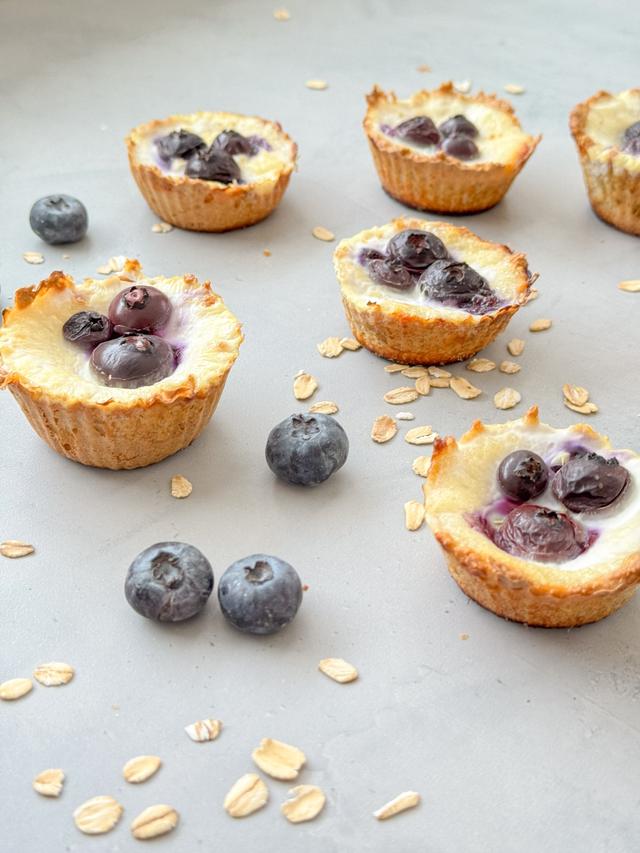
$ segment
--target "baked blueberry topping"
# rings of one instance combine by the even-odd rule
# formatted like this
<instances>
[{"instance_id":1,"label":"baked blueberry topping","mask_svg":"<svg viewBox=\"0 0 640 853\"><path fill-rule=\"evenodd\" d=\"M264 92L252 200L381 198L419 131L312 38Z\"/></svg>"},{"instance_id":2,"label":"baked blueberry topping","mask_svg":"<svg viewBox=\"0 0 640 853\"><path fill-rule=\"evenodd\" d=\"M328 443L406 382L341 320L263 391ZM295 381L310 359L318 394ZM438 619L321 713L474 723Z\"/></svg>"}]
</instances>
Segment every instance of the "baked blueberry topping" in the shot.
<instances>
[{"instance_id":1,"label":"baked blueberry topping","mask_svg":"<svg viewBox=\"0 0 640 853\"><path fill-rule=\"evenodd\" d=\"M236 131L232 130L224 130L213 141L211 148L224 151L230 155L251 155L255 153L254 147L250 139Z\"/></svg>"},{"instance_id":2,"label":"baked blueberry topping","mask_svg":"<svg viewBox=\"0 0 640 853\"><path fill-rule=\"evenodd\" d=\"M161 291L153 286L144 285L134 285L121 290L112 301L109 308L109 318L117 334L121 334L131 331L157 332L166 326L171 316L172 308L169 298Z\"/></svg>"},{"instance_id":3,"label":"baked blueberry topping","mask_svg":"<svg viewBox=\"0 0 640 853\"><path fill-rule=\"evenodd\" d=\"M35 234L50 245L78 242L85 236L88 226L88 215L85 206L77 199L68 195L59 194L44 197L35 202L30 211L30 225Z\"/></svg>"},{"instance_id":4,"label":"baked blueberry topping","mask_svg":"<svg viewBox=\"0 0 640 853\"><path fill-rule=\"evenodd\" d=\"M441 137L437 128L432 119L427 116L417 116L404 121L395 127L393 135L419 145L439 145Z\"/></svg>"},{"instance_id":5,"label":"baked blueberry topping","mask_svg":"<svg viewBox=\"0 0 640 853\"><path fill-rule=\"evenodd\" d=\"M198 151L206 147L204 140L198 135L183 129L177 131L173 131L166 135L155 140L155 144L159 155L162 160L169 162L175 157L180 157L187 159L194 155Z\"/></svg>"},{"instance_id":6,"label":"baked blueberry topping","mask_svg":"<svg viewBox=\"0 0 640 853\"><path fill-rule=\"evenodd\" d=\"M552 481L552 491L556 498L572 512L586 512L598 510L610 505L623 493L629 482L629 472L615 458L607 459L593 452L573 455L556 473Z\"/></svg>"},{"instance_id":7,"label":"baked blueberry topping","mask_svg":"<svg viewBox=\"0 0 640 853\"><path fill-rule=\"evenodd\" d=\"M640 120L627 127L623 135L623 144L627 145L626 144L636 139L640 139Z\"/></svg>"},{"instance_id":8,"label":"baked blueberry topping","mask_svg":"<svg viewBox=\"0 0 640 853\"><path fill-rule=\"evenodd\" d=\"M154 335L130 334L98 344L91 354L90 362L93 369L106 386L133 389L154 384L170 375L175 370L175 357L172 347L165 340Z\"/></svg>"},{"instance_id":9,"label":"baked blueberry topping","mask_svg":"<svg viewBox=\"0 0 640 853\"><path fill-rule=\"evenodd\" d=\"M414 279L409 271L397 259L373 259L367 263L367 270L371 278L377 283L401 290L409 289L415 284Z\"/></svg>"},{"instance_id":10,"label":"baked blueberry topping","mask_svg":"<svg viewBox=\"0 0 640 853\"><path fill-rule=\"evenodd\" d=\"M478 149L474 141L469 136L457 133L449 136L444 139L442 146L442 150L447 154L461 160L468 160L472 159L478 155Z\"/></svg>"},{"instance_id":11,"label":"baked blueberry topping","mask_svg":"<svg viewBox=\"0 0 640 853\"><path fill-rule=\"evenodd\" d=\"M497 475L498 482L502 492L508 497L518 501L527 501L538 496L545 490L548 479L548 473L547 466L539 455L531 451L525 450L517 450L507 455L499 465Z\"/></svg>"},{"instance_id":12,"label":"baked blueberry topping","mask_svg":"<svg viewBox=\"0 0 640 853\"><path fill-rule=\"evenodd\" d=\"M624 143L623 150L625 152L631 154L635 156L640 156L640 135L637 135L630 138Z\"/></svg>"},{"instance_id":13,"label":"baked blueberry topping","mask_svg":"<svg viewBox=\"0 0 640 853\"><path fill-rule=\"evenodd\" d=\"M195 615L203 609L213 589L214 579L211 565L204 555L194 546L179 542L162 542L151 546L140 553L129 566L125 582L125 595L128 602L135 611L148 618L166 622L182 621Z\"/></svg>"},{"instance_id":14,"label":"baked blueberry topping","mask_svg":"<svg viewBox=\"0 0 640 853\"><path fill-rule=\"evenodd\" d=\"M347 435L338 422L332 416L321 414L295 414L285 419L273 428L268 436L265 453L267 463L274 474L281 479L293 484L304 485L316 485L326 480L346 462L349 446Z\"/></svg>"},{"instance_id":15,"label":"baked blueberry topping","mask_svg":"<svg viewBox=\"0 0 640 853\"><path fill-rule=\"evenodd\" d=\"M407 229L400 232L390 239L387 245L387 253L389 258L399 262L410 270L418 272L423 270L438 259L444 259L449 257L447 250L441 240L429 231Z\"/></svg>"},{"instance_id":16,"label":"baked blueberry topping","mask_svg":"<svg viewBox=\"0 0 640 853\"><path fill-rule=\"evenodd\" d=\"M428 267L418 280L418 284L425 297L451 307L460 308L470 313L479 314L494 310L501 304L497 295L491 289L486 280L465 262L458 262L451 260L437 260Z\"/></svg>"},{"instance_id":17,"label":"baked blueberry topping","mask_svg":"<svg viewBox=\"0 0 640 853\"><path fill-rule=\"evenodd\" d=\"M364 247L359 251L358 258L359 263L365 266L369 264L371 261L384 259L384 253L376 249Z\"/></svg>"},{"instance_id":18,"label":"baked blueberry topping","mask_svg":"<svg viewBox=\"0 0 640 853\"><path fill-rule=\"evenodd\" d=\"M63 325L63 336L67 341L78 344L94 344L106 341L110 338L113 330L109 318L99 313L91 311L82 311L72 315Z\"/></svg>"},{"instance_id":19,"label":"baked blueberry topping","mask_svg":"<svg viewBox=\"0 0 640 853\"><path fill-rule=\"evenodd\" d=\"M458 114L449 118L439 126L440 133L445 137L449 137L455 135L463 135L475 139L478 135L478 128L462 114Z\"/></svg>"},{"instance_id":20,"label":"baked blueberry topping","mask_svg":"<svg viewBox=\"0 0 640 853\"><path fill-rule=\"evenodd\" d=\"M213 148L197 151L186 163L185 175L192 178L228 184L240 180L241 174L239 167L231 155L224 150Z\"/></svg>"},{"instance_id":21,"label":"baked blueberry topping","mask_svg":"<svg viewBox=\"0 0 640 853\"><path fill-rule=\"evenodd\" d=\"M291 565L276 557L264 554L254 554L232 564L224 573L218 586L218 598L223 615L236 628L247 633L262 635L273 634L291 622L297 613L302 600L302 585L298 575Z\"/></svg>"},{"instance_id":22,"label":"baked blueberry topping","mask_svg":"<svg viewBox=\"0 0 640 853\"><path fill-rule=\"evenodd\" d=\"M589 547L589 537L585 529L568 516L543 507L531 504L524 504L511 510L494 535L495 544L504 551L515 556L542 562L559 562L574 559Z\"/></svg>"}]
</instances>

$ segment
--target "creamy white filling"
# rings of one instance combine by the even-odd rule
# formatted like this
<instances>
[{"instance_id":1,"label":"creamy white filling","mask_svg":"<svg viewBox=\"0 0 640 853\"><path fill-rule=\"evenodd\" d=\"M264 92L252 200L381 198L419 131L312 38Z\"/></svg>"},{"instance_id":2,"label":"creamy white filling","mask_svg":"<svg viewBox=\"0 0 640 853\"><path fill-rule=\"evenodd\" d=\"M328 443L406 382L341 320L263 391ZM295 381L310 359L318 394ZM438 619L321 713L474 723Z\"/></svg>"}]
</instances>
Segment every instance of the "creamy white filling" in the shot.
<instances>
[{"instance_id":1,"label":"creamy white filling","mask_svg":"<svg viewBox=\"0 0 640 853\"><path fill-rule=\"evenodd\" d=\"M589 153L592 158L615 156L629 171L640 172L640 157L621 151L623 132L631 125L640 120L640 90L627 90L619 94L599 99L590 105L585 126L585 133L595 144Z\"/></svg>"}]
</instances>

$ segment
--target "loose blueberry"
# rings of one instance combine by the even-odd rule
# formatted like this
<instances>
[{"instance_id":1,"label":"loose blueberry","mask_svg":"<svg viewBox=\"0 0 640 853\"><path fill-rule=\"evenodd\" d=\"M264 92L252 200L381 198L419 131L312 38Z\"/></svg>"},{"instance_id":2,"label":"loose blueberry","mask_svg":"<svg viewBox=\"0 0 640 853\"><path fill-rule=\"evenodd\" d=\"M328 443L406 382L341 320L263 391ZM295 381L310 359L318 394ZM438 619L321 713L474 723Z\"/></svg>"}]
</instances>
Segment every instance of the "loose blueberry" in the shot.
<instances>
[{"instance_id":1,"label":"loose blueberry","mask_svg":"<svg viewBox=\"0 0 640 853\"><path fill-rule=\"evenodd\" d=\"M273 428L268 437L265 453L267 462L271 470L281 479L293 484L306 485L315 485L324 481L344 465L348 455L349 443L345 431L333 417L322 414L294 414L284 420Z\"/></svg>"},{"instance_id":2,"label":"loose blueberry","mask_svg":"<svg viewBox=\"0 0 640 853\"><path fill-rule=\"evenodd\" d=\"M373 259L367 265L367 270L371 278L377 283L400 290L405 290L414 286L414 279L406 267L396 260L388 259Z\"/></svg>"},{"instance_id":3,"label":"loose blueberry","mask_svg":"<svg viewBox=\"0 0 640 853\"><path fill-rule=\"evenodd\" d=\"M440 302L448 306L462 309L470 313L485 313L495 309L500 303L498 297L491 289L485 279L465 262L456 262L452 260L439 260L431 264L419 278L418 284L425 298Z\"/></svg>"},{"instance_id":4,"label":"loose blueberry","mask_svg":"<svg viewBox=\"0 0 640 853\"><path fill-rule=\"evenodd\" d=\"M50 245L78 242L85 236L88 228L88 215L85 206L77 199L68 195L61 194L44 197L35 202L30 211L30 225L35 234Z\"/></svg>"},{"instance_id":5,"label":"loose blueberry","mask_svg":"<svg viewBox=\"0 0 640 853\"><path fill-rule=\"evenodd\" d=\"M125 582L125 596L131 607L144 617L165 622L176 622L191 618L203 609L213 589L214 577L210 563L197 547L179 542L161 542L147 548L136 557L129 567Z\"/></svg>"},{"instance_id":6,"label":"loose blueberry","mask_svg":"<svg viewBox=\"0 0 640 853\"><path fill-rule=\"evenodd\" d=\"M390 258L401 262L404 266L413 271L421 271L437 260L448 258L448 252L441 240L429 231L407 229L399 232L390 239L387 246L387 252Z\"/></svg>"},{"instance_id":7,"label":"loose blueberry","mask_svg":"<svg viewBox=\"0 0 640 853\"><path fill-rule=\"evenodd\" d=\"M104 384L108 386L133 389L154 384L170 375L175 370L175 357L172 347L163 339L153 335L132 334L117 338L98 344L91 354L90 362L93 369Z\"/></svg>"},{"instance_id":8,"label":"loose blueberry","mask_svg":"<svg viewBox=\"0 0 640 853\"><path fill-rule=\"evenodd\" d=\"M67 341L78 344L92 344L104 342L110 338L113 330L109 318L97 312L82 311L72 315L63 325L63 336Z\"/></svg>"},{"instance_id":9,"label":"loose blueberry","mask_svg":"<svg viewBox=\"0 0 640 853\"><path fill-rule=\"evenodd\" d=\"M159 155L162 160L169 162L175 157L180 157L187 159L194 155L196 152L205 148L206 144L200 136L191 132L181 129L177 131L173 131L166 135L155 140L155 144Z\"/></svg>"},{"instance_id":10,"label":"loose blueberry","mask_svg":"<svg viewBox=\"0 0 640 853\"><path fill-rule=\"evenodd\" d=\"M204 151L198 151L189 159L184 173L191 178L218 182L228 184L240 180L241 174L239 167L231 155L221 150L211 148Z\"/></svg>"},{"instance_id":11,"label":"loose blueberry","mask_svg":"<svg viewBox=\"0 0 640 853\"><path fill-rule=\"evenodd\" d=\"M445 137L459 134L472 138L476 138L479 132L477 127L463 115L458 114L449 118L439 126L440 133Z\"/></svg>"},{"instance_id":12,"label":"loose blueberry","mask_svg":"<svg viewBox=\"0 0 640 853\"><path fill-rule=\"evenodd\" d=\"M515 508L507 515L495 534L495 544L503 550L515 556L542 562L559 562L574 559L589 547L589 536L585 530L568 516L543 507L530 504L524 504Z\"/></svg>"},{"instance_id":13,"label":"loose blueberry","mask_svg":"<svg viewBox=\"0 0 640 853\"><path fill-rule=\"evenodd\" d=\"M440 133L437 128L432 119L426 116L417 116L401 123L394 128L394 135L400 138L419 145L438 145L440 141Z\"/></svg>"},{"instance_id":14,"label":"loose blueberry","mask_svg":"<svg viewBox=\"0 0 640 853\"><path fill-rule=\"evenodd\" d=\"M251 140L238 132L233 130L223 130L214 140L211 147L214 149L223 151L230 155L251 155L255 153Z\"/></svg>"},{"instance_id":15,"label":"loose blueberry","mask_svg":"<svg viewBox=\"0 0 640 853\"><path fill-rule=\"evenodd\" d=\"M581 453L573 456L558 470L552 481L552 491L556 498L572 512L586 512L598 510L610 505L623 493L629 482L629 472L613 458L607 460L595 453Z\"/></svg>"},{"instance_id":16,"label":"loose blueberry","mask_svg":"<svg viewBox=\"0 0 640 853\"><path fill-rule=\"evenodd\" d=\"M298 575L291 565L276 557L264 554L254 554L232 564L224 573L218 586L218 598L223 615L236 628L247 633L262 635L273 634L287 625L294 619L302 600L302 585Z\"/></svg>"},{"instance_id":17,"label":"loose blueberry","mask_svg":"<svg viewBox=\"0 0 640 853\"><path fill-rule=\"evenodd\" d=\"M536 453L526 450L517 450L507 455L499 465L497 476L500 488L505 495L519 501L527 501L538 496L545 490L548 479L548 471L543 459Z\"/></svg>"},{"instance_id":18,"label":"loose blueberry","mask_svg":"<svg viewBox=\"0 0 640 853\"><path fill-rule=\"evenodd\" d=\"M477 157L479 152L476 144L470 137L462 134L455 134L445 138L441 149L447 154L460 160L469 160Z\"/></svg>"},{"instance_id":19,"label":"loose blueberry","mask_svg":"<svg viewBox=\"0 0 640 853\"><path fill-rule=\"evenodd\" d=\"M170 319L172 308L169 298L159 289L148 285L134 285L124 289L117 294L112 301L109 308L109 317L115 329L116 333L121 334L131 331L140 331L152 333L162 330Z\"/></svg>"}]
</instances>

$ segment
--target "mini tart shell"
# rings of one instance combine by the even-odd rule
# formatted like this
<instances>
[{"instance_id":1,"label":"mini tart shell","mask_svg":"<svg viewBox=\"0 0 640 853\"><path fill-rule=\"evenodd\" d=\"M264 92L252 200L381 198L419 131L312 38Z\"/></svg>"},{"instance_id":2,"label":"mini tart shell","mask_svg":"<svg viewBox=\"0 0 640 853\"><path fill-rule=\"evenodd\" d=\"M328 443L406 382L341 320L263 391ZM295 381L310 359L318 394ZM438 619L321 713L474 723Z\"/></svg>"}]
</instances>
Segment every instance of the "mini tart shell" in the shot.
<instances>
[{"instance_id":1,"label":"mini tart shell","mask_svg":"<svg viewBox=\"0 0 640 853\"><path fill-rule=\"evenodd\" d=\"M601 90L585 101L575 106L570 114L569 126L577 148L587 192L592 209L599 218L618 229L629 234L640 236L640 171L632 172L625 168L624 160L616 146L606 150L589 136L586 129L590 108L599 102L613 97L610 93ZM632 89L631 92L640 94L640 89Z\"/></svg>"},{"instance_id":2,"label":"mini tart shell","mask_svg":"<svg viewBox=\"0 0 640 853\"><path fill-rule=\"evenodd\" d=\"M255 116L254 120L274 129L289 146L290 160L283 164L278 177L240 184L225 185L220 183L163 173L156 165L140 162L137 155L137 144L151 134L176 125L182 119L197 117L206 118L207 113L202 112L189 116L176 115L142 124L133 129L125 139L131 173L149 207L163 220L182 229L207 232L222 232L250 226L268 217L279 204L296 164L297 146L278 124ZM227 114L232 120L236 114Z\"/></svg>"},{"instance_id":3,"label":"mini tart shell","mask_svg":"<svg viewBox=\"0 0 640 853\"><path fill-rule=\"evenodd\" d=\"M220 351L219 366L197 376L190 374L178 385L165 380L143 389L131 389L130 393L118 395L119 399L109 399L109 388L98 401L85 399L72 388L67 393L53 392L44 385L33 384L27 376L10 367L11 352L21 348L20 327L21 316L35 304L47 300L59 291L69 290L77 302L76 310L91 310L91 304L83 293L83 286L57 270L38 285L19 289L15 294L14 307L5 309L0 334L0 388L9 388L36 433L51 447L63 456L86 465L112 469L131 469L153 464L188 446L196 439L210 419L219 401L229 372L236 359L243 338L240 324L212 290L209 282L200 283L192 274L183 277L185 288L197 295L204 309L218 311L232 331L225 340L212 342L211 346ZM142 274L138 261L127 261L122 272L118 276L120 289L134 282ZM112 277L103 281L87 280L88 285L106 285L114 282ZM162 278L153 278L148 283L162 287ZM155 393L138 394L150 388L157 388Z\"/></svg>"},{"instance_id":4,"label":"mini tart shell","mask_svg":"<svg viewBox=\"0 0 640 853\"><path fill-rule=\"evenodd\" d=\"M513 301L495 311L481 315L473 315L463 311L449 311L442 315L427 311L424 316L400 302L394 301L392 295L383 300L373 301L356 297L349 287L350 273L347 260L356 241L365 241L379 230L375 228L364 231L352 238L341 241L334 254L334 264L337 278L341 288L344 310L354 336L364 347L381 357L404 364L441 364L460 361L469 358L491 343L506 326L519 307L526 302L530 287L538 276L530 274L524 253L514 253L506 246L484 241L468 229L446 223L403 217L391 221L395 233L405 229L430 229L446 244L452 235L498 250L508 265L508 274L513 282Z\"/></svg>"},{"instance_id":5,"label":"mini tart shell","mask_svg":"<svg viewBox=\"0 0 640 853\"><path fill-rule=\"evenodd\" d=\"M452 472L453 460L481 437L500 444L501 435L517 424L534 429L539 426L538 411L534 405L521 420L497 425L484 425L478 420L458 442L452 437L436 440L428 477L424 485L426 519L445 554L450 574L466 594L482 606L503 617L534 626L568 628L600 620L618 609L630 599L640 581L640 551L612 561L610 566L572 571L565 571L546 564L516 557L501 550L485 535L475 530L457 513L451 509L455 500L456 486ZM601 449L612 449L609 441L584 424L578 424L570 429L574 435L598 440Z\"/></svg>"},{"instance_id":6,"label":"mini tart shell","mask_svg":"<svg viewBox=\"0 0 640 853\"><path fill-rule=\"evenodd\" d=\"M489 209L501 201L513 181L536 148L542 136L526 136L521 145L508 162L496 163L483 161L479 163L465 162L439 151L433 154L422 153L390 139L377 128L376 112L381 105L395 104L398 100L394 92L386 92L376 86L366 97L368 108L363 124L376 170L385 191L395 199L413 208L438 213L456 214L475 213ZM458 100L467 103L481 103L508 116L514 127L522 129L512 107L508 102L482 92L468 96L457 93L452 82L445 82L436 91L423 90L415 93L408 101L416 106L426 99L439 95L446 96L455 95Z\"/></svg>"}]
</instances>

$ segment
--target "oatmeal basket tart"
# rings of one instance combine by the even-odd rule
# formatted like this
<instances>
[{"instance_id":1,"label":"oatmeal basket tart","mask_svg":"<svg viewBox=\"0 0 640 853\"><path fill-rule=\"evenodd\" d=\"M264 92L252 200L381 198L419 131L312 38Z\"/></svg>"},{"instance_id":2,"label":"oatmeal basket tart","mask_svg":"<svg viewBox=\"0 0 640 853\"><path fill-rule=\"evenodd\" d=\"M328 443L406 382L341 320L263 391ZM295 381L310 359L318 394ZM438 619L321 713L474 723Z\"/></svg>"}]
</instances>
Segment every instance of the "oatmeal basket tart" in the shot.
<instances>
[{"instance_id":1,"label":"oatmeal basket tart","mask_svg":"<svg viewBox=\"0 0 640 853\"><path fill-rule=\"evenodd\" d=\"M384 189L397 200L414 208L440 213L476 213L492 207L500 202L542 138L524 133L510 103L483 92L472 95L459 94L450 81L433 90L421 90L407 99L400 99L392 92L386 92L376 86L366 98L368 107L363 124L375 166ZM405 135L403 129L411 119L430 122L429 129L417 128ZM466 136L465 144L456 146L446 133L451 121L461 120L462 127L453 126L452 134L458 143Z\"/></svg>"},{"instance_id":2,"label":"oatmeal basket tart","mask_svg":"<svg viewBox=\"0 0 640 853\"><path fill-rule=\"evenodd\" d=\"M216 408L229 372L238 355L242 337L240 324L207 282L200 283L194 276L146 278L137 260L127 260L122 271L103 280L86 279L79 283L58 270L38 285L17 290L13 307L5 309L0 334L0 386L10 389L36 433L60 454L87 465L115 469L142 467L158 461L189 445L201 432ZM167 375L141 387L107 387L92 368L90 351L63 338L63 327L76 312L109 312L109 306L122 291L147 287L160 294L171 308L171 317L161 334L160 345L176 357ZM146 337L125 334L109 343L127 343Z\"/></svg>"},{"instance_id":3,"label":"oatmeal basket tart","mask_svg":"<svg viewBox=\"0 0 640 853\"><path fill-rule=\"evenodd\" d=\"M436 440L430 469L424 488L426 519L444 552L451 575L468 596L495 613L512 620L545 627L571 627L603 619L630 599L640 580L640 456L628 450L613 451L609 440L584 423L557 430L539 421L537 408L533 406L522 419L488 426L477 421L458 442L452 437ZM533 481L530 455L538 455L538 466L547 468L540 493L528 498L505 497L497 477L504 464L517 457L519 450L528 462L515 471L530 489Z\"/></svg>"},{"instance_id":4,"label":"oatmeal basket tart","mask_svg":"<svg viewBox=\"0 0 640 853\"><path fill-rule=\"evenodd\" d=\"M255 224L270 215L280 202L296 164L297 146L278 123L257 117L224 112L199 112L191 114L180 114L142 124L132 130L126 140L130 169L139 189L152 210L165 221L184 229L211 232L226 231ZM182 136L182 145L176 138Z\"/></svg>"}]
</instances>

